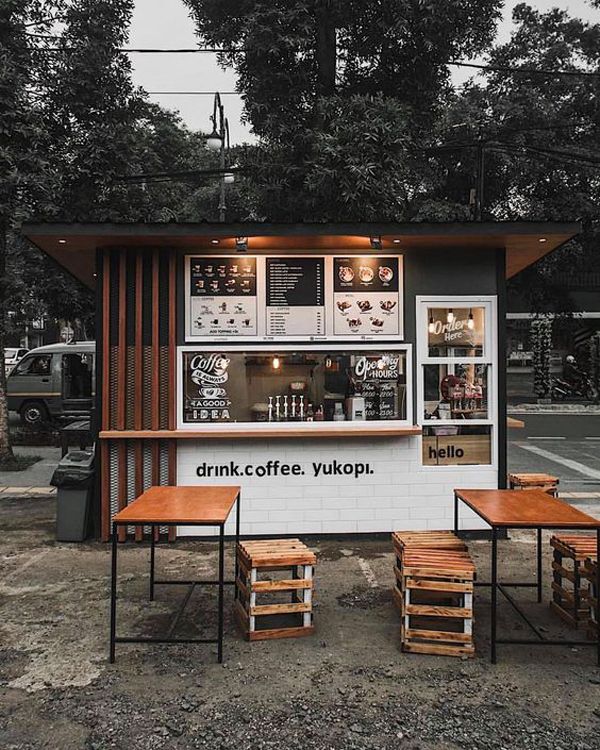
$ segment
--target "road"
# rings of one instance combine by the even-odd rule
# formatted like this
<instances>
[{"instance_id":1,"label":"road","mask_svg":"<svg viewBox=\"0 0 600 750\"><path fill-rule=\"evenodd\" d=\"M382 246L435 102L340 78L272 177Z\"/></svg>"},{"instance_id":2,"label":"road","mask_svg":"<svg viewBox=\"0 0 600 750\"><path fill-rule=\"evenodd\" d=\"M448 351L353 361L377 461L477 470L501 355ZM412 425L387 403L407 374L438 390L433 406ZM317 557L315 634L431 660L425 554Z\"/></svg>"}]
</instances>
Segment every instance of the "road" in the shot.
<instances>
[{"instance_id":1,"label":"road","mask_svg":"<svg viewBox=\"0 0 600 750\"><path fill-rule=\"evenodd\" d=\"M518 472L542 472L560 476L560 490L565 492L600 493L600 416L560 414L544 414L534 415L514 415L526 422L524 429L509 429L508 463L509 471Z\"/></svg>"}]
</instances>

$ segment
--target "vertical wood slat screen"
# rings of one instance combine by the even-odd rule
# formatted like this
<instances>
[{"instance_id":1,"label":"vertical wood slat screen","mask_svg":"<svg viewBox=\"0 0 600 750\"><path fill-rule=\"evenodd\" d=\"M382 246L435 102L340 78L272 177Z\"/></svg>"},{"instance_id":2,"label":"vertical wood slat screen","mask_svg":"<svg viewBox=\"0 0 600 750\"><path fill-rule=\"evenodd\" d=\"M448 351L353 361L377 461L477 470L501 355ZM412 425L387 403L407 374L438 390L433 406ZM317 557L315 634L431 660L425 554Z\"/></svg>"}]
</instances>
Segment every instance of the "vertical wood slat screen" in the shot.
<instances>
[{"instance_id":1,"label":"vertical wood slat screen","mask_svg":"<svg viewBox=\"0 0 600 750\"><path fill-rule=\"evenodd\" d=\"M102 263L102 363L101 430L149 430L175 429L176 371L176 258L170 250L141 248L137 250L104 249ZM176 484L176 441L156 438L103 439L100 450L101 470L101 537L106 541L110 535L110 519L115 512L124 507L151 485ZM146 530L138 527L133 530L136 540L142 540ZM119 539L124 541L126 529L119 529ZM175 529L169 529L169 539L175 539Z\"/></svg>"}]
</instances>

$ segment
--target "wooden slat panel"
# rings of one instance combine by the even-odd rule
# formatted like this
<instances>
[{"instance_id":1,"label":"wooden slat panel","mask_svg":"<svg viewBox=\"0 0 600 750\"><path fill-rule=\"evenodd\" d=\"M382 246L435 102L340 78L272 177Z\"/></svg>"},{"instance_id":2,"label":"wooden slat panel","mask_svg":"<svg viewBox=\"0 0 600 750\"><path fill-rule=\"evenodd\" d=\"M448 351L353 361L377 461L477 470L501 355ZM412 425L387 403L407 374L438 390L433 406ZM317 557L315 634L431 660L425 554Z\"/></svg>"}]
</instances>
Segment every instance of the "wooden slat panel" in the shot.
<instances>
[{"instance_id":1,"label":"wooden slat panel","mask_svg":"<svg viewBox=\"0 0 600 750\"><path fill-rule=\"evenodd\" d=\"M159 253L158 249L154 249L152 256L152 314L151 318L152 332L152 378L151 401L151 426L153 430L158 430L160 426L160 418L159 414L160 402L160 366L159 313L159 286L160 280Z\"/></svg>"},{"instance_id":2,"label":"wooden slat panel","mask_svg":"<svg viewBox=\"0 0 600 750\"><path fill-rule=\"evenodd\" d=\"M143 490L143 445L142 441L138 440L134 442L135 472L135 496L138 497L142 494ZM135 537L136 541L143 541L143 526L137 525L135 528ZM136 388L136 393L140 393L139 392Z\"/></svg>"},{"instance_id":3,"label":"wooden slat panel","mask_svg":"<svg viewBox=\"0 0 600 750\"><path fill-rule=\"evenodd\" d=\"M103 338L102 345L102 402L101 425L101 430L110 429L111 425L110 420L110 411L111 407L110 400L110 280L110 252L104 249L103 258L102 299L102 334ZM106 485L102 487L103 497L106 490Z\"/></svg>"},{"instance_id":4,"label":"wooden slat panel","mask_svg":"<svg viewBox=\"0 0 600 750\"><path fill-rule=\"evenodd\" d=\"M101 476L101 483L100 485L101 497L100 501L101 505L101 539L105 542L109 540L111 531L110 518L110 476L109 453L109 443L103 440L100 444Z\"/></svg>"},{"instance_id":5,"label":"wooden slat panel","mask_svg":"<svg viewBox=\"0 0 600 750\"><path fill-rule=\"evenodd\" d=\"M175 486L177 482L177 444L176 440L168 440L168 484L171 486ZM168 541L175 541L177 534L176 527L169 526L168 531Z\"/></svg>"},{"instance_id":6,"label":"wooden slat panel","mask_svg":"<svg viewBox=\"0 0 600 750\"><path fill-rule=\"evenodd\" d=\"M141 430L143 427L143 401L142 397L143 377L143 351L142 347L143 309L142 305L143 299L143 268L142 253L138 251L135 260L135 347L134 364L135 370L134 377L136 398L134 408L134 425L136 430Z\"/></svg>"},{"instance_id":7,"label":"wooden slat panel","mask_svg":"<svg viewBox=\"0 0 600 750\"><path fill-rule=\"evenodd\" d=\"M169 373L169 383L166 389L168 401L168 426L172 431L176 426L176 402L177 384L176 361L176 311L176 258L172 251L169 257L169 319L168 323L169 337L168 349Z\"/></svg>"},{"instance_id":8,"label":"wooden slat panel","mask_svg":"<svg viewBox=\"0 0 600 750\"><path fill-rule=\"evenodd\" d=\"M126 255L122 251L119 256L119 275L118 306L118 338L117 367L117 428L121 430L125 430L126 410L126 308Z\"/></svg>"},{"instance_id":9,"label":"wooden slat panel","mask_svg":"<svg viewBox=\"0 0 600 750\"><path fill-rule=\"evenodd\" d=\"M121 510L127 505L127 443L118 444L118 509ZM121 543L126 540L126 528L121 526L118 530L118 538Z\"/></svg>"}]
</instances>

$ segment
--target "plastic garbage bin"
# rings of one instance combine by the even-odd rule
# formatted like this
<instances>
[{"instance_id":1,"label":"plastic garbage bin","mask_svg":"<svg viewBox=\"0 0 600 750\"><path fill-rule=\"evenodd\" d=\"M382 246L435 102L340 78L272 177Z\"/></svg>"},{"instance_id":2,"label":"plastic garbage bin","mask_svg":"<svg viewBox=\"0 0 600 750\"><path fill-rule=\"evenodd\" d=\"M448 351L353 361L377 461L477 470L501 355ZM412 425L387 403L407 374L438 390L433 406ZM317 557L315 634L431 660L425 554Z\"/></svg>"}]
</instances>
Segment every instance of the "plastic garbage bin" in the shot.
<instances>
[{"instance_id":1,"label":"plastic garbage bin","mask_svg":"<svg viewBox=\"0 0 600 750\"><path fill-rule=\"evenodd\" d=\"M93 494L94 474L94 451L70 451L60 461L51 479L51 484L57 487L56 537L58 541L70 541L77 542L84 541L88 535L91 513L91 503Z\"/></svg>"}]
</instances>

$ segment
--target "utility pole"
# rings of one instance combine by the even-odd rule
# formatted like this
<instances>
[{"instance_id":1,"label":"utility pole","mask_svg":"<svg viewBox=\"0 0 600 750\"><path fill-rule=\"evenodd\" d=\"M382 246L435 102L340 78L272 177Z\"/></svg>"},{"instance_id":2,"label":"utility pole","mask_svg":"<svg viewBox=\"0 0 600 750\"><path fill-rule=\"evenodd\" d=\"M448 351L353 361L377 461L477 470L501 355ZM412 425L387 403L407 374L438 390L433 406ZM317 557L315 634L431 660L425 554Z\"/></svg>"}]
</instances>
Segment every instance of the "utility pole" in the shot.
<instances>
[{"instance_id":1,"label":"utility pole","mask_svg":"<svg viewBox=\"0 0 600 750\"><path fill-rule=\"evenodd\" d=\"M477 183L476 190L475 213L475 221L482 221L482 216L484 204L485 167L485 144L483 137L482 130L479 128L477 142Z\"/></svg>"}]
</instances>

